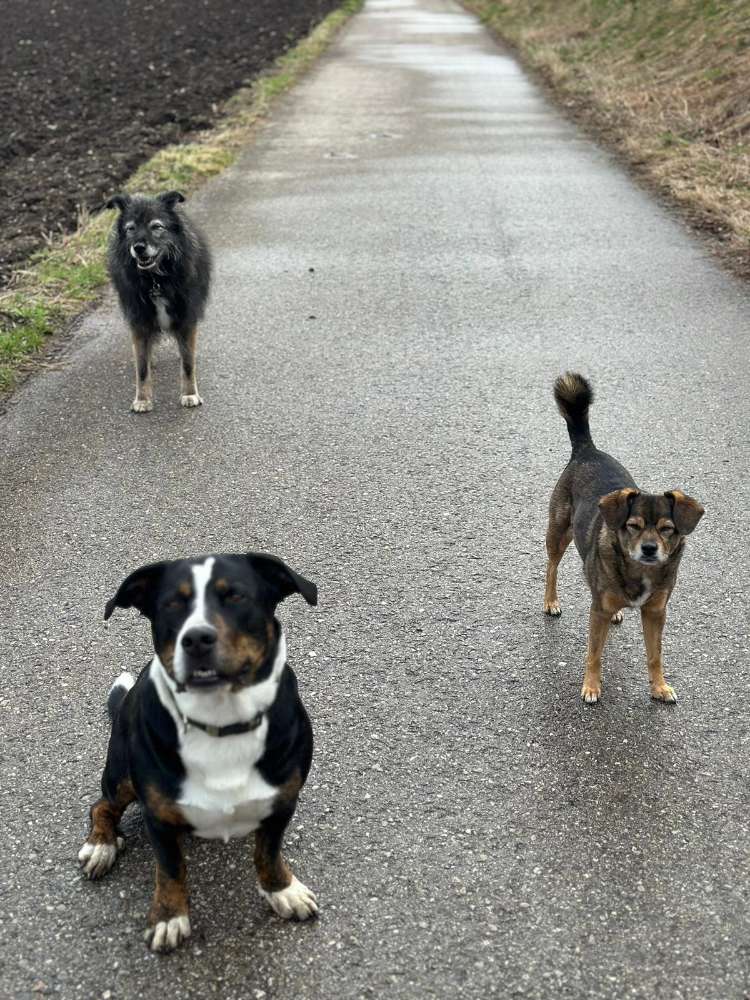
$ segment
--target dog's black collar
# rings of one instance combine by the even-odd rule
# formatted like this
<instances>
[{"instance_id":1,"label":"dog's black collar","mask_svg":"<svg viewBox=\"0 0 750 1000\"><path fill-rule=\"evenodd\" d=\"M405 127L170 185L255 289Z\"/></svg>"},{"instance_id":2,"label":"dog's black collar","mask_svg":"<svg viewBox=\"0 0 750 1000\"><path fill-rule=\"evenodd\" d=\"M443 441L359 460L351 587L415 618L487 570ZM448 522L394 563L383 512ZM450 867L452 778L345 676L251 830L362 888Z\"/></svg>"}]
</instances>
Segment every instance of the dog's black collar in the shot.
<instances>
[{"instance_id":1,"label":"dog's black collar","mask_svg":"<svg viewBox=\"0 0 750 1000\"><path fill-rule=\"evenodd\" d=\"M230 724L223 726L213 726L182 716L185 726L194 726L204 731L209 735L217 737L222 737L250 732L258 728L262 722L264 716L264 712L259 712L254 718L246 722Z\"/></svg>"}]
</instances>

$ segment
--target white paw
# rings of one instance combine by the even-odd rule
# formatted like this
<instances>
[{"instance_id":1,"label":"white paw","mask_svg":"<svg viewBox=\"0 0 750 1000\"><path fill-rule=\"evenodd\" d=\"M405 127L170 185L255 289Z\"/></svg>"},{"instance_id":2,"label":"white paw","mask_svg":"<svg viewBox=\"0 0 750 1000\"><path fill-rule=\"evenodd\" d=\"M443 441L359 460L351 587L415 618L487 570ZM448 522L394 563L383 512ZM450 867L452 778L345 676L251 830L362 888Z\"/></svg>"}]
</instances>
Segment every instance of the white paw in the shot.
<instances>
[{"instance_id":1,"label":"white paw","mask_svg":"<svg viewBox=\"0 0 750 1000\"><path fill-rule=\"evenodd\" d=\"M552 617L559 617L561 614L561 607L559 602L560 601L556 600L552 602L545 602L544 607L544 613Z\"/></svg>"},{"instance_id":2,"label":"white paw","mask_svg":"<svg viewBox=\"0 0 750 1000\"><path fill-rule=\"evenodd\" d=\"M154 927L150 927L145 931L144 938L153 952L168 952L173 950L190 937L191 929L188 914L182 914L165 921L160 921Z\"/></svg>"},{"instance_id":3,"label":"white paw","mask_svg":"<svg viewBox=\"0 0 750 1000\"><path fill-rule=\"evenodd\" d=\"M589 704L595 704L600 700L601 694L601 688L584 684L581 695L583 701Z\"/></svg>"},{"instance_id":4,"label":"white paw","mask_svg":"<svg viewBox=\"0 0 750 1000\"><path fill-rule=\"evenodd\" d=\"M131 412L142 413L153 411L153 401L149 399L148 400L140 399L135 399L131 405Z\"/></svg>"},{"instance_id":5,"label":"white paw","mask_svg":"<svg viewBox=\"0 0 750 1000\"><path fill-rule=\"evenodd\" d=\"M621 624L624 618L623 611L619 610L613 614L611 618L611 624Z\"/></svg>"},{"instance_id":6,"label":"white paw","mask_svg":"<svg viewBox=\"0 0 750 1000\"><path fill-rule=\"evenodd\" d=\"M181 405L188 408L197 407L203 404L202 398L197 393L195 394L182 395L180 401Z\"/></svg>"},{"instance_id":7,"label":"white paw","mask_svg":"<svg viewBox=\"0 0 750 1000\"><path fill-rule=\"evenodd\" d=\"M295 919L302 921L318 916L319 909L315 896L306 886L293 876L292 881L288 887L282 890L274 892L268 892L259 887L260 894L266 899L277 914L284 919Z\"/></svg>"},{"instance_id":8,"label":"white paw","mask_svg":"<svg viewBox=\"0 0 750 1000\"><path fill-rule=\"evenodd\" d=\"M102 843L94 844L86 841L79 852L78 859L83 869L83 873L90 879L97 879L106 874L112 867L119 851L123 850L124 842L123 837L118 837L116 844Z\"/></svg>"}]
</instances>

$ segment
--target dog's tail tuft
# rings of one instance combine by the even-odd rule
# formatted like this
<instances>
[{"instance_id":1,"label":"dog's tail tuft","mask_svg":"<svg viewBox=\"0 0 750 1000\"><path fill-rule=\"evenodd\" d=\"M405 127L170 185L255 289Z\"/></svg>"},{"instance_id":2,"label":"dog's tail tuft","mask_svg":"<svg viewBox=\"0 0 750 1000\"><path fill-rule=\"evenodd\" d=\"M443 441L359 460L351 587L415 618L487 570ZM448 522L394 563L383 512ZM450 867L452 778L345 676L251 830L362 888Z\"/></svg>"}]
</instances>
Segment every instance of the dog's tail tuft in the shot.
<instances>
[{"instance_id":1,"label":"dog's tail tuft","mask_svg":"<svg viewBox=\"0 0 750 1000\"><path fill-rule=\"evenodd\" d=\"M566 421L573 451L587 444L593 444L590 432L588 416L589 408L593 401L593 391L588 381L579 373L567 372L557 378L554 385L554 396L559 410Z\"/></svg>"},{"instance_id":2,"label":"dog's tail tuft","mask_svg":"<svg viewBox=\"0 0 750 1000\"><path fill-rule=\"evenodd\" d=\"M127 672L122 672L115 681L109 692L107 700L107 709L110 720L113 722L117 711L128 692L133 686L135 681L132 675Z\"/></svg>"}]
</instances>

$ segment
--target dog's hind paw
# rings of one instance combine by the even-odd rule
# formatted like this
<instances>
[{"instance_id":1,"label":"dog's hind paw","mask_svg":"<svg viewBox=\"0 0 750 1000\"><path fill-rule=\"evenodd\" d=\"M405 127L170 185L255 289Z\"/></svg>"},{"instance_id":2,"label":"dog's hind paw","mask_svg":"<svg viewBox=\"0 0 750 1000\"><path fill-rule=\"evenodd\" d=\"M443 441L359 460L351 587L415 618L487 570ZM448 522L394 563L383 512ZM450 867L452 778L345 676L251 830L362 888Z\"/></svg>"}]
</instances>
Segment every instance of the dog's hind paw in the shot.
<instances>
[{"instance_id":1,"label":"dog's hind paw","mask_svg":"<svg viewBox=\"0 0 750 1000\"><path fill-rule=\"evenodd\" d=\"M131 412L142 413L151 412L153 409L153 401L149 399L135 399L131 405Z\"/></svg>"},{"instance_id":2,"label":"dog's hind paw","mask_svg":"<svg viewBox=\"0 0 750 1000\"><path fill-rule=\"evenodd\" d=\"M652 685L650 689L651 697L652 699L661 701L667 703L677 703L677 695L672 687L665 682L658 685Z\"/></svg>"},{"instance_id":3,"label":"dog's hind paw","mask_svg":"<svg viewBox=\"0 0 750 1000\"><path fill-rule=\"evenodd\" d=\"M103 877L113 866L118 853L123 849L124 841L122 837L117 837L114 844L105 842L93 843L87 840L79 851L78 858L83 870L83 874L93 880Z\"/></svg>"},{"instance_id":4,"label":"dog's hind paw","mask_svg":"<svg viewBox=\"0 0 750 1000\"><path fill-rule=\"evenodd\" d=\"M618 625L622 623L624 618L623 610L618 610L612 615L611 620L611 624L618 624Z\"/></svg>"},{"instance_id":5,"label":"dog's hind paw","mask_svg":"<svg viewBox=\"0 0 750 1000\"><path fill-rule=\"evenodd\" d=\"M181 406L188 408L197 407L203 405L203 400L200 395L196 394L186 394L181 396L180 400Z\"/></svg>"},{"instance_id":6,"label":"dog's hind paw","mask_svg":"<svg viewBox=\"0 0 750 1000\"><path fill-rule=\"evenodd\" d=\"M187 914L180 914L168 920L158 922L152 927L147 928L144 934L144 938L152 951L163 953L172 951L189 938L191 934L190 920Z\"/></svg>"},{"instance_id":7,"label":"dog's hind paw","mask_svg":"<svg viewBox=\"0 0 750 1000\"><path fill-rule=\"evenodd\" d=\"M269 892L259 887L260 894L268 901L274 911L281 917L288 920L293 919L301 921L316 917L319 911L315 895L293 875L291 884L281 891Z\"/></svg>"},{"instance_id":8,"label":"dog's hind paw","mask_svg":"<svg viewBox=\"0 0 750 1000\"><path fill-rule=\"evenodd\" d=\"M561 614L561 608L559 600L555 600L553 601L544 603L544 613L549 616L554 617L559 617Z\"/></svg>"}]
</instances>

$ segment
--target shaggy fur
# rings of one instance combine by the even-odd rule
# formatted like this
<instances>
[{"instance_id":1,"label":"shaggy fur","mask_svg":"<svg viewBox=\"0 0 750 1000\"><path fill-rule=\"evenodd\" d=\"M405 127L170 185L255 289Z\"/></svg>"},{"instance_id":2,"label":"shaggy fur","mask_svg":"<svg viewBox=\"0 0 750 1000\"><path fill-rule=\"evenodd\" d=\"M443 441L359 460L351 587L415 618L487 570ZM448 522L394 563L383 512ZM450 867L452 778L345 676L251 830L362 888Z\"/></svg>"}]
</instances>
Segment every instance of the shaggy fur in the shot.
<instances>
[{"instance_id":1,"label":"shaggy fur","mask_svg":"<svg viewBox=\"0 0 750 1000\"><path fill-rule=\"evenodd\" d=\"M190 408L203 403L197 389L195 357L198 322L203 316L208 296L211 271L211 257L205 238L197 227L177 205L185 200L181 192L171 191L152 197L123 194L114 195L106 205L121 212L111 232L108 259L109 271L132 335L136 372L136 394L131 408L136 412L149 412L153 407L151 356L154 343L161 334L168 333L174 337L180 351L182 365L181 404Z\"/></svg>"}]
</instances>

